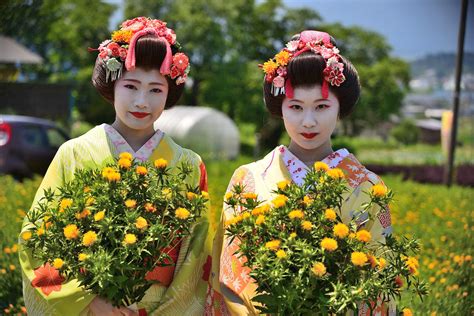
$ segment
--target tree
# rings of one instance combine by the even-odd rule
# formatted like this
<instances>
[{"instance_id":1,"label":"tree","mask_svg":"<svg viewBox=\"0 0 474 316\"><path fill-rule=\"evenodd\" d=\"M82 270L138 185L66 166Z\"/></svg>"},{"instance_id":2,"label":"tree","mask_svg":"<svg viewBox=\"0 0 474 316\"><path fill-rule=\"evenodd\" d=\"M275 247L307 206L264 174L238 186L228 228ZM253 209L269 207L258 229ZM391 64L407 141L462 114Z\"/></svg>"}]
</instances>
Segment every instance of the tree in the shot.
<instances>
[{"instance_id":1,"label":"tree","mask_svg":"<svg viewBox=\"0 0 474 316\"><path fill-rule=\"evenodd\" d=\"M191 105L196 105L198 102L199 93L202 82L209 78L211 74L217 70L217 66L222 64L225 55L228 50L229 39L225 37L227 28L228 28L226 16L233 12L233 7L239 4L235 1L214 1L200 0L168 1L161 1L160 6L152 4L155 1L145 0L138 1L126 1L126 9L125 14L127 18L132 18L136 16L148 16L167 21L169 26L176 31L178 41L184 43L184 50L191 60L191 67L192 86L190 91L185 95L185 102Z\"/></svg>"},{"instance_id":2,"label":"tree","mask_svg":"<svg viewBox=\"0 0 474 316\"><path fill-rule=\"evenodd\" d=\"M252 0L218 1L197 0L169 1L161 1L157 4L150 0L126 1L126 17L130 18L139 15L150 16L168 21L169 25L175 29L179 40L184 44L185 51L191 58L192 71L191 76L193 80L191 91L186 100L194 106L200 101L212 106L214 101L201 97L201 83L214 80L216 73L221 73L223 69L245 69L248 62L260 62L275 50L275 44L288 38L288 33L293 32L307 21L313 22L320 19L316 12L301 9L297 10L286 10L281 0L270 0L257 4ZM213 87L206 83L209 90Z\"/></svg>"},{"instance_id":3,"label":"tree","mask_svg":"<svg viewBox=\"0 0 474 316\"><path fill-rule=\"evenodd\" d=\"M372 65L357 65L362 87L361 97L353 113L343 122L346 135L358 135L366 126L376 127L381 123L387 121L393 113L397 115L402 105L402 102L408 88L409 78L409 67L407 63L402 60L394 58L386 58Z\"/></svg>"},{"instance_id":4,"label":"tree","mask_svg":"<svg viewBox=\"0 0 474 316\"><path fill-rule=\"evenodd\" d=\"M353 113L343 121L344 134L353 136L357 135L367 126L375 127L384 121L388 120L391 114L397 114L402 106L402 101L407 91L410 78L409 65L402 60L390 56L391 47L383 36L375 32L366 30L358 26L344 27L340 23L321 25L321 29L331 34L336 39L338 47L344 56L352 62L358 71L362 88L360 99Z\"/></svg>"},{"instance_id":5,"label":"tree","mask_svg":"<svg viewBox=\"0 0 474 316\"><path fill-rule=\"evenodd\" d=\"M79 68L90 67L96 56L88 52L87 47L97 47L101 40L110 36L108 29L108 20L116 6L91 0L81 0L77 1L65 0L41 0L39 1L12 1L3 6L1 12L1 19L0 32L7 36L11 36L30 49L36 52L44 58L45 62L40 71L35 74L36 79L46 79L50 81L61 81L74 79Z\"/></svg>"},{"instance_id":6,"label":"tree","mask_svg":"<svg viewBox=\"0 0 474 316\"><path fill-rule=\"evenodd\" d=\"M339 23L332 24L324 24L320 25L319 29L332 35L336 39L337 45L343 56L348 58L356 67L359 65L371 65L383 59L389 58L391 48L384 37L379 33L367 30L357 26L344 27Z\"/></svg>"},{"instance_id":7,"label":"tree","mask_svg":"<svg viewBox=\"0 0 474 316\"><path fill-rule=\"evenodd\" d=\"M73 94L76 98L76 103L88 120L94 123L103 122L104 117L97 117L90 115L99 109L101 113L113 118L113 110L98 94L90 83L93 65L97 54L88 52L88 47L96 47L106 38L111 37L108 28L108 21L115 8L113 5L91 0L40 0L36 1L11 1L1 7L0 13L1 21L0 32L15 39L44 58L44 64L40 66L26 66L22 68L23 75L31 81L48 82L67 82L76 84Z\"/></svg>"},{"instance_id":8,"label":"tree","mask_svg":"<svg viewBox=\"0 0 474 316\"><path fill-rule=\"evenodd\" d=\"M403 61L390 57L391 48L381 35L355 26L345 27L339 24L324 24L318 13L309 8L288 9L281 0L268 0L264 1L246 0L223 1L217 0L125 0L125 17L148 16L165 20L171 28L175 29L179 41L183 43L184 50L191 60L191 70L189 84L180 103L184 104L209 106L222 110L238 122L254 122L261 135L261 141L266 148L275 146L284 130L280 119L269 117L262 101L263 72L257 67L275 54L295 34L305 29L316 29L326 31L334 36L343 55L349 58L359 71L363 88L361 98L355 112L344 124L345 132L353 135L359 133L364 126L377 124L399 110L409 79L408 65ZM113 108L102 99L89 83L96 54L87 53L87 47L97 47L102 40L109 38L108 21L114 9L112 5L90 0L40 0L28 2L10 2L0 10L0 32L13 37L45 58L46 62L41 68L24 67L24 72L33 79L52 82L76 81L74 94L77 105L86 119L92 123L98 123L113 117Z\"/></svg>"}]
</instances>

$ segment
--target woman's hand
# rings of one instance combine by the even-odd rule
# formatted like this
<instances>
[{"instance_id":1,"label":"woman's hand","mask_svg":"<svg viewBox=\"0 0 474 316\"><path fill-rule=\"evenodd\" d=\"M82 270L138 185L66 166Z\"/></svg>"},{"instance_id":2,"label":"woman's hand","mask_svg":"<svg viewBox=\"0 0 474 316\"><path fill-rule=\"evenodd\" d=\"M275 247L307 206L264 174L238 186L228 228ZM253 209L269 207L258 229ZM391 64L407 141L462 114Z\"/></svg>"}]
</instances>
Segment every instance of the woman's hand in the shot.
<instances>
[{"instance_id":1,"label":"woman's hand","mask_svg":"<svg viewBox=\"0 0 474 316\"><path fill-rule=\"evenodd\" d=\"M122 315L131 316L137 316L139 314L125 307L115 307L109 302L104 299L97 296L88 306L89 310L89 315L102 316L124 316Z\"/></svg>"}]
</instances>

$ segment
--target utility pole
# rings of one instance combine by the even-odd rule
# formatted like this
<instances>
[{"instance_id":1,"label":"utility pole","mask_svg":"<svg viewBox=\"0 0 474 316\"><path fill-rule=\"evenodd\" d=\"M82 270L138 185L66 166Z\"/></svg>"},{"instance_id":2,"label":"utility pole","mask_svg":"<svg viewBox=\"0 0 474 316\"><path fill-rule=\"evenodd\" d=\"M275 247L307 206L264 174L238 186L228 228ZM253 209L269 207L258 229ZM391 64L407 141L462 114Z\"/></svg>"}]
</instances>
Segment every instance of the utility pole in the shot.
<instances>
[{"instance_id":1,"label":"utility pole","mask_svg":"<svg viewBox=\"0 0 474 316\"><path fill-rule=\"evenodd\" d=\"M464 48L464 44L466 24L467 14L468 0L462 0L461 14L458 37L457 57L456 62L455 87L453 101L453 115L451 132L449 144L448 158L444 172L444 183L449 187L452 185L453 169L455 154L455 149L457 138L458 117L460 97L460 86L461 82Z\"/></svg>"}]
</instances>

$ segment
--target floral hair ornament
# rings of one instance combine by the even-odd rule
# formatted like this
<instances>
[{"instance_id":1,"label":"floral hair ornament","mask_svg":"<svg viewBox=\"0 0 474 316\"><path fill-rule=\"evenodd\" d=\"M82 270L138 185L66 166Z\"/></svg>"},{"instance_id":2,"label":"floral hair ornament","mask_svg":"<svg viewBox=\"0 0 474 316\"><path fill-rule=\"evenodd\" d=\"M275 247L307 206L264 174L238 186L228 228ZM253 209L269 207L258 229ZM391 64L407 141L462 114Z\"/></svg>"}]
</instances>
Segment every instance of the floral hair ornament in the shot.
<instances>
[{"instance_id":1,"label":"floral hair ornament","mask_svg":"<svg viewBox=\"0 0 474 316\"><path fill-rule=\"evenodd\" d=\"M166 55L160 67L160 73L165 76L169 76L173 80L179 85L185 82L190 68L189 59L183 52L178 52L173 55L172 47L179 51L181 46L176 40L175 32L171 29L166 27L166 22L156 19L152 19L144 17L139 17L123 22L120 29L112 33L111 38L101 43L98 49L88 49L91 51L99 50L99 58L101 59L106 70L106 82L110 81L114 81L121 77L125 65L127 72L135 69L136 62L135 53L135 48L137 40L142 37L148 35L156 36L160 40L164 42L166 46Z\"/></svg>"},{"instance_id":2,"label":"floral hair ornament","mask_svg":"<svg viewBox=\"0 0 474 316\"><path fill-rule=\"evenodd\" d=\"M271 91L275 97L283 94L290 98L293 98L293 87L287 75L287 66L292 59L306 51L310 51L323 57L326 62L326 66L323 72L324 79L322 85L322 97L327 99L329 92L329 83L333 86L340 86L346 79L343 73L344 67L341 56L339 54L339 49L331 43L330 36L328 33L316 31L308 30L300 33L300 40L294 40L287 43L285 47L271 59L266 62L262 65L259 65L265 73L265 80L272 83Z\"/></svg>"}]
</instances>

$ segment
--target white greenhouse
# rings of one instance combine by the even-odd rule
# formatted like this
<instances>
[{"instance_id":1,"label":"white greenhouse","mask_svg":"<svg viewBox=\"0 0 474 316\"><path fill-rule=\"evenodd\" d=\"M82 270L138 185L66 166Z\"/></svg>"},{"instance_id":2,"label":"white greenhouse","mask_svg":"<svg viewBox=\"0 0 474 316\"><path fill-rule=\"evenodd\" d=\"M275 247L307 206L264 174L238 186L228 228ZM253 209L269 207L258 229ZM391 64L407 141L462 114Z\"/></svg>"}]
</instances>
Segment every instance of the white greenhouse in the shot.
<instances>
[{"instance_id":1,"label":"white greenhouse","mask_svg":"<svg viewBox=\"0 0 474 316\"><path fill-rule=\"evenodd\" d=\"M207 107L183 106L175 106L170 109L165 110L157 121L155 121L154 127L161 130L173 138L176 143L197 153L204 159L235 159L239 154L240 141L238 128L232 120L223 113L215 109Z\"/></svg>"}]
</instances>

